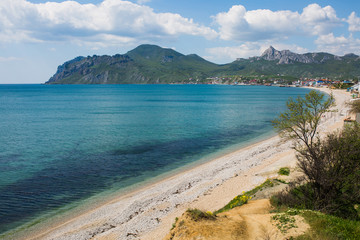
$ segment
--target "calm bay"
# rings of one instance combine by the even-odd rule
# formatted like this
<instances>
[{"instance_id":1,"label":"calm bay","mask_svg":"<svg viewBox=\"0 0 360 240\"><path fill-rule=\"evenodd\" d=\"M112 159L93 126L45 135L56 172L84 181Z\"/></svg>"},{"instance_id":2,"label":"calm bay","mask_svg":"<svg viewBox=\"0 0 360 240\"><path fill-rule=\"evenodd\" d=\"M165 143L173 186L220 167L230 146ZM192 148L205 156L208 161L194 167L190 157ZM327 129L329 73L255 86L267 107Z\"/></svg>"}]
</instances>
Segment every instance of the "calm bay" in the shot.
<instances>
[{"instance_id":1,"label":"calm bay","mask_svg":"<svg viewBox=\"0 0 360 240\"><path fill-rule=\"evenodd\" d=\"M164 173L175 170L222 151L256 140L260 140L275 134L270 123L278 113L285 110L285 105L287 98L305 95L309 90L301 88L287 88L256 86L190 85L0 85L0 234L32 221L45 214L51 215L71 204L80 204L84 200L104 192L116 192L126 187L139 183L148 181Z\"/></svg>"}]
</instances>

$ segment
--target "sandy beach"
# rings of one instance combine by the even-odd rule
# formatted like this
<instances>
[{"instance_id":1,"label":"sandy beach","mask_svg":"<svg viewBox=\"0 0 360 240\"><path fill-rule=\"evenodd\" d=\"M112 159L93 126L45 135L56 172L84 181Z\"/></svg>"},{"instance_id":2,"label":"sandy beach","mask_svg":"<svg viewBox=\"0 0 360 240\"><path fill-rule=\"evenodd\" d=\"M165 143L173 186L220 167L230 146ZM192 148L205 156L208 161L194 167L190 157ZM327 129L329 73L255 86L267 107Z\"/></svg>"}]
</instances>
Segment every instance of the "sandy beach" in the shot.
<instances>
[{"instance_id":1,"label":"sandy beach","mask_svg":"<svg viewBox=\"0 0 360 240\"><path fill-rule=\"evenodd\" d=\"M295 153L291 148L292 142L284 142L277 136L241 149L221 157L137 190L115 198L95 208L90 209L80 215L42 230L36 229L32 232L27 234L23 239L72 239L76 240L91 239L142 239L147 240L162 239L168 233L175 218L181 215L187 208L196 208L213 211L222 207L241 192L249 190L263 182L270 177L276 176L279 168L284 166L295 167L296 163ZM343 120L347 114L347 108L345 104L350 98L350 94L339 90L333 90L333 94L336 100L336 112L327 113L323 120L320 129L322 133L340 128L343 124ZM322 88L318 90L330 93L330 89Z\"/></svg>"}]
</instances>

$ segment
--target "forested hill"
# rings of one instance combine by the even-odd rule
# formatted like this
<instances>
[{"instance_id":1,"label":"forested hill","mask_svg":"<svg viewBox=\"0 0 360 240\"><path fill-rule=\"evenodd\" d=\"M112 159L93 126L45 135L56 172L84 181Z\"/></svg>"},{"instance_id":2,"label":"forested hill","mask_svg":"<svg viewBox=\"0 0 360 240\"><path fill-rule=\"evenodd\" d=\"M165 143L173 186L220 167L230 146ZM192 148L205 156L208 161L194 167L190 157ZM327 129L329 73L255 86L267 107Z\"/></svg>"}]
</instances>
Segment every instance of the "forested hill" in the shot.
<instances>
[{"instance_id":1,"label":"forested hill","mask_svg":"<svg viewBox=\"0 0 360 240\"><path fill-rule=\"evenodd\" d=\"M185 55L171 49L163 48L153 45L141 45L123 55L119 54L111 56L106 55L100 56L77 57L59 66L56 73L45 84L146 84L165 83L206 82L209 77L243 76L242 77L260 75L269 76L286 76L295 78L304 77L325 77L345 79L348 78L356 78L360 76L360 57L354 54L348 54L341 57L326 53L315 53L297 54L287 50L279 51L271 47L264 52L261 56L247 59L238 59L232 63L220 65L209 62L195 54Z\"/></svg>"}]
</instances>

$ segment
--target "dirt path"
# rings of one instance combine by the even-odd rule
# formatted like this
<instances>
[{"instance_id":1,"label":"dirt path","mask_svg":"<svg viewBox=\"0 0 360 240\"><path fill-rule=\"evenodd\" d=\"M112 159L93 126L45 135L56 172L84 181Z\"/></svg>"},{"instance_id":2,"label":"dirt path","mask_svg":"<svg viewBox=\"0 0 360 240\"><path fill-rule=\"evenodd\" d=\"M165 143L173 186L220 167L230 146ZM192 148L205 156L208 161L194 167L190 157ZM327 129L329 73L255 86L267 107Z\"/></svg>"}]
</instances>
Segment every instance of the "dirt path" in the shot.
<instances>
[{"instance_id":1,"label":"dirt path","mask_svg":"<svg viewBox=\"0 0 360 240\"><path fill-rule=\"evenodd\" d=\"M166 237L165 240L227 240L237 239L260 240L269 240L274 239L278 240L287 239L291 236L297 236L304 233L308 230L308 226L300 216L294 216L296 227L290 229L285 233L281 232L276 225L276 221L272 220L272 216L276 213L269 213L271 209L271 205L268 199L253 200L242 206L220 214L214 219L209 219L193 220L190 213L184 213L182 217L177 221L176 226Z\"/></svg>"},{"instance_id":2,"label":"dirt path","mask_svg":"<svg viewBox=\"0 0 360 240\"><path fill-rule=\"evenodd\" d=\"M272 219L277 213L271 213L271 205L269 199L270 196L284 188L279 185L257 193L255 199L244 205L218 215L215 220L206 220L196 221L192 220L188 213L184 213L177 222L175 227L164 239L168 240L203 239L201 240L236 239L249 239L258 240L265 239L269 240L288 239L292 236L294 237L304 233L310 228L301 216L290 216L294 221L294 226L286 231L280 231L277 225L285 225L276 220ZM235 186L238 188L245 187L240 184L247 182L245 178L256 173L257 176L275 177L277 170L283 166L287 166L291 168L291 175L282 179L289 182L302 174L297 171L295 154L293 150L288 150L275 155L265 163L252 169L245 175L233 178L224 183L222 188L214 189L212 193L203 197L191 206L202 209L215 209L216 201L212 201L214 195L219 196L226 196L226 192L234 192L226 185ZM325 124L322 125L319 130L323 135L341 128L344 125L342 119L348 116L347 108L345 103L349 100L349 94L343 91L336 90L332 91L336 97L337 102L336 111L325 114L324 119ZM330 94L332 90L326 89L321 89Z\"/></svg>"},{"instance_id":3,"label":"dirt path","mask_svg":"<svg viewBox=\"0 0 360 240\"><path fill-rule=\"evenodd\" d=\"M270 202L266 199L252 201L236 210L233 214L238 214L243 217L247 227L248 239L261 239L265 238L268 234L272 232L278 232L270 222L270 216L269 212L271 208Z\"/></svg>"}]
</instances>

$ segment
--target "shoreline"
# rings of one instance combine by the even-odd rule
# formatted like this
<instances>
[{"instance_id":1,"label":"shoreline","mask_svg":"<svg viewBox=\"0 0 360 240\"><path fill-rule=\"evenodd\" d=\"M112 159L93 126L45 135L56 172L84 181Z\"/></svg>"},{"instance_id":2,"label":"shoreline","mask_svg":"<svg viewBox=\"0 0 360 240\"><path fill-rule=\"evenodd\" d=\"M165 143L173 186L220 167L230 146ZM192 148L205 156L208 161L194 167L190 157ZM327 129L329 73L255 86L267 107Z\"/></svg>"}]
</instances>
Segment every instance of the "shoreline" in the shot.
<instances>
[{"instance_id":1,"label":"shoreline","mask_svg":"<svg viewBox=\"0 0 360 240\"><path fill-rule=\"evenodd\" d=\"M22 225L17 232L15 228L14 235L10 230L10 233L5 235L4 239L9 239L6 237L14 237L17 239L53 239L45 237L47 234L86 215L98 210L106 205L125 200L156 186L165 182L180 178L185 174L191 172L195 169L201 169L203 165L206 165L214 161L218 161L225 157L225 158L251 148L255 148L257 145L266 141L272 141L273 138L277 138L277 135L271 134L263 134L265 136L252 139L252 141L239 144L232 146L220 151L206 156L194 162L188 164L180 168L178 168L162 174L148 181L142 183L138 183L117 192L110 192L109 194L93 196L90 200L86 200L78 206L72 207L68 210L64 210L65 212L57 214L53 217L45 218L45 223L38 224L34 227L27 227L26 223L22 230Z\"/></svg>"},{"instance_id":2,"label":"shoreline","mask_svg":"<svg viewBox=\"0 0 360 240\"><path fill-rule=\"evenodd\" d=\"M168 232L176 216L180 215L189 207L203 208L213 211L223 206L242 191L246 191L263 182L267 177L272 175L284 164L294 164L294 156L290 149L291 143L281 143L278 135L251 144L207 162L198 163L170 176L147 184L120 196L114 196L93 209L86 211L75 217L54 225L47 229L45 225L39 229L35 227L33 232L26 235L26 239L90 239L94 237L98 239L146 239L162 239ZM341 111L326 119L325 126L330 125L329 121L342 121ZM326 90L316 88L316 90ZM328 94L330 89L326 89ZM339 107L344 107L341 103Z\"/></svg>"},{"instance_id":3,"label":"shoreline","mask_svg":"<svg viewBox=\"0 0 360 240\"><path fill-rule=\"evenodd\" d=\"M0 239L37 239L51 231L71 222L76 219L97 209L105 205L128 198L156 185L174 178L182 176L185 173L191 171L195 168L201 168L202 165L207 164L213 161L226 156L256 145L264 141L266 141L277 136L275 133L268 132L261 135L246 142L229 146L214 153L209 154L200 158L200 159L180 167L161 174L143 182L136 183L132 185L117 191L113 191L109 190L103 193L95 195L87 199L78 201L79 204L68 205L58 210L41 215L32 221L13 229L3 233L3 236L0 235Z\"/></svg>"}]
</instances>

